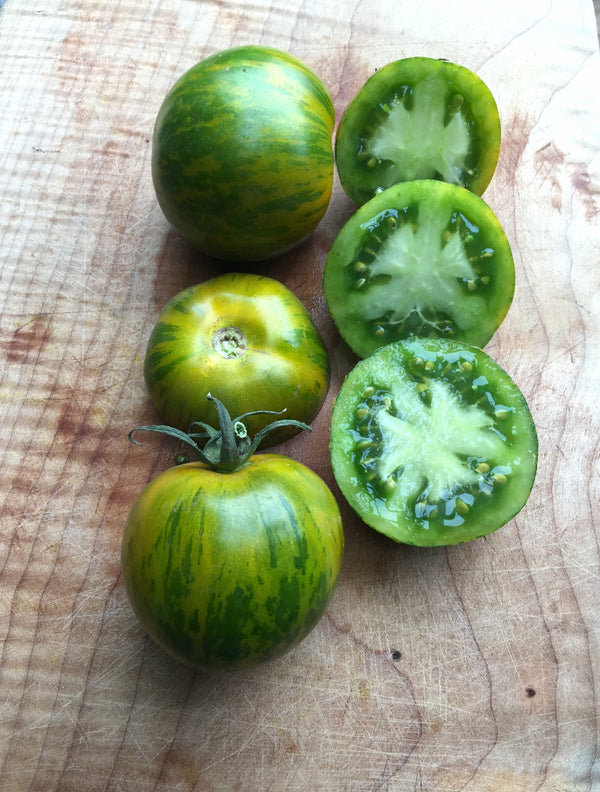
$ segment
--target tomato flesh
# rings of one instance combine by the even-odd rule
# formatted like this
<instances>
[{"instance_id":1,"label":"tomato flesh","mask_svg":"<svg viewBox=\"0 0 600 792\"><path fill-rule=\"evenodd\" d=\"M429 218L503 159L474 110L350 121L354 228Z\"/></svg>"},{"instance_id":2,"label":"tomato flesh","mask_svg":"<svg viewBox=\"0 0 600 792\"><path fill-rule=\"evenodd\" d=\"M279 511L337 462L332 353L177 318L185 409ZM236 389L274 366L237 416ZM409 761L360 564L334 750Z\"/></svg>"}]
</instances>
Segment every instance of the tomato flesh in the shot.
<instances>
[{"instance_id":1,"label":"tomato flesh","mask_svg":"<svg viewBox=\"0 0 600 792\"><path fill-rule=\"evenodd\" d=\"M484 192L495 171L499 155L501 132L498 110L494 97L483 81L468 68L446 61L423 57L413 57L399 60L386 65L369 78L346 109L340 121L336 138L336 162L342 186L355 202L362 204L379 192L398 182L419 179L437 179L461 185L480 195Z\"/></svg>"},{"instance_id":2,"label":"tomato flesh","mask_svg":"<svg viewBox=\"0 0 600 792\"><path fill-rule=\"evenodd\" d=\"M454 544L488 534L508 522L525 504L534 482L537 460L537 433L524 396L506 372L480 348L442 339L415 338L390 344L357 364L343 383L334 407L331 429L331 453L334 475L346 499L367 524L399 542L428 546Z\"/></svg>"},{"instance_id":3,"label":"tomato flesh","mask_svg":"<svg viewBox=\"0 0 600 792\"><path fill-rule=\"evenodd\" d=\"M328 307L341 334L357 355L365 357L382 345L410 336L440 336L484 346L502 322L512 302L515 282L514 264L510 244L498 219L484 200L462 187L433 180L422 180L395 185L360 207L341 229L330 250L325 264L323 286Z\"/></svg>"}]
</instances>

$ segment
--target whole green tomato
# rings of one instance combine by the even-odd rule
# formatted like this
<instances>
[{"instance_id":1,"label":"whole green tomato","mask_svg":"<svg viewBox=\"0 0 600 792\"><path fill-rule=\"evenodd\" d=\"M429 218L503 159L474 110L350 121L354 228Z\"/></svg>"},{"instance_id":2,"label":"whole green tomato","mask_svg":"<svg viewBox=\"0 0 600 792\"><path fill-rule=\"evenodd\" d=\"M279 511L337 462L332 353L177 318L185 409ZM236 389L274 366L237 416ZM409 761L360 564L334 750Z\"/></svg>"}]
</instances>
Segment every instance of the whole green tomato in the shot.
<instances>
[{"instance_id":1,"label":"whole green tomato","mask_svg":"<svg viewBox=\"0 0 600 792\"><path fill-rule=\"evenodd\" d=\"M165 427L139 427L163 430L186 441L204 461L186 463L161 473L144 489L131 509L122 538L122 570L130 603L147 632L160 646L179 661L203 670L235 670L253 666L287 652L310 633L324 612L334 592L341 567L344 544L343 526L336 500L324 481L314 472L297 461L278 454L254 454L258 439L251 443L241 420L232 421L222 404L215 400L220 413L221 431L205 426L207 443L200 451L195 438Z\"/></svg>"},{"instance_id":2,"label":"whole green tomato","mask_svg":"<svg viewBox=\"0 0 600 792\"><path fill-rule=\"evenodd\" d=\"M194 248L222 260L254 261L273 257L295 246L313 232L327 208L332 191L334 167L332 134L336 117L331 97L323 82L306 64L288 53L262 46L243 46L219 52L197 63L176 82L164 100L155 122L152 153L152 176L158 201L168 221Z\"/></svg>"},{"instance_id":3,"label":"whole green tomato","mask_svg":"<svg viewBox=\"0 0 600 792\"><path fill-rule=\"evenodd\" d=\"M162 309L148 342L144 364L144 377L153 403L164 421L185 431L193 421L210 422L214 410L205 397L209 391L236 415L261 410L246 419L249 432L254 435L270 420L264 411L285 412L286 418L309 423L315 418L327 394L330 380L330 365L327 350L307 310L291 290L275 279L250 273L225 273L184 290L173 297ZM268 435L269 444L278 443L297 433L298 428L293 423L282 426Z\"/></svg>"}]
</instances>

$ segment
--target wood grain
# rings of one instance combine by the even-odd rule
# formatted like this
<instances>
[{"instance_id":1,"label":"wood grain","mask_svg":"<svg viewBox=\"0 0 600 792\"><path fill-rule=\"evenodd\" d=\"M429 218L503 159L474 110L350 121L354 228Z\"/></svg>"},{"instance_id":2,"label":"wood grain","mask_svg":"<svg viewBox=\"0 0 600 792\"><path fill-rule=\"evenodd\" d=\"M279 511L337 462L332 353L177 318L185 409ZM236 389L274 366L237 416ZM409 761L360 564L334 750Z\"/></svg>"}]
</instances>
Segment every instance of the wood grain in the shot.
<instances>
[{"instance_id":1,"label":"wood grain","mask_svg":"<svg viewBox=\"0 0 600 792\"><path fill-rule=\"evenodd\" d=\"M0 515L0 790L6 792L282 791L387 792L592 792L600 789L599 708L599 508L600 206L600 65L593 4L587 0L410 3L384 0L316 0L246 3L229 0L70 0L34 3L6 0L0 11L0 196ZM143 387L141 364L147 338L161 305L175 292L216 272L215 264L192 253L168 227L156 205L149 173L150 137L156 112L168 88L185 68L217 49L249 42L281 47L304 59L320 74L333 95L338 116L372 70L396 58L416 54L448 57L478 72L496 95L503 122L502 160L485 197L504 224L515 254L518 288L508 318L486 349L511 373L529 400L540 434L540 466L531 501L514 521L489 538L450 549L422 550L393 545L358 522L341 500L348 540L343 575L330 609L310 637L288 656L258 669L230 676L196 674L175 664L145 638L126 601L119 566L120 537L128 510L147 480L172 462L169 443L147 441L141 449L126 442L129 428L154 417ZM353 208L336 183L330 209L315 235L299 249L263 269L292 287L310 310L333 356L333 388L311 434L291 441L280 449L308 463L334 487L327 454L328 422L334 393L353 361L327 314L319 287L324 258L336 233Z\"/></svg>"}]
</instances>

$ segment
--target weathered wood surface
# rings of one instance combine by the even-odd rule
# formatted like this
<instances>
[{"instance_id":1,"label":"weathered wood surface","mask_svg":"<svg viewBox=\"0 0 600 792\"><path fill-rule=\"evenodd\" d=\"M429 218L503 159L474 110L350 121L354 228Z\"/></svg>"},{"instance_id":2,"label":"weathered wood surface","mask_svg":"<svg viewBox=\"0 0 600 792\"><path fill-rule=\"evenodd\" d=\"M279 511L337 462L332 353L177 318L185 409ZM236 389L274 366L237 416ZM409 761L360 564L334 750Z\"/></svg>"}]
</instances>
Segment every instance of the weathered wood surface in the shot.
<instances>
[{"instance_id":1,"label":"weathered wood surface","mask_svg":"<svg viewBox=\"0 0 600 792\"><path fill-rule=\"evenodd\" d=\"M0 345L0 789L4 792L173 791L330 791L581 792L600 789L599 451L600 237L600 67L593 6L589 0L409 3L402 0L316 0L252 3L230 0L6 1L0 12ZM147 337L160 307L173 293L215 271L170 232L156 205L149 174L149 141L156 111L170 85L183 70L214 50L241 43L262 43L286 49L306 60L329 86L339 114L373 69L401 56L422 54L453 59L479 72L493 91L500 107L505 137L498 171L485 197L506 227L517 265L517 291L509 316L487 349L509 371L527 396L539 429L540 471L529 504L513 522L487 539L446 550L421 550L392 545L345 512L347 549L341 582L326 616L306 642L280 661L231 677L196 674L175 664L145 638L126 602L119 567L119 541L128 509L146 481L171 462L169 443L132 447L125 437L132 426L153 418L143 386L141 364ZM334 367L333 391L312 432L281 449L307 462L333 486L327 453L327 430L332 398L352 359L329 320L319 288L327 247L352 208L337 184L329 211L311 241L263 270L291 286L308 307L328 344Z\"/></svg>"}]
</instances>

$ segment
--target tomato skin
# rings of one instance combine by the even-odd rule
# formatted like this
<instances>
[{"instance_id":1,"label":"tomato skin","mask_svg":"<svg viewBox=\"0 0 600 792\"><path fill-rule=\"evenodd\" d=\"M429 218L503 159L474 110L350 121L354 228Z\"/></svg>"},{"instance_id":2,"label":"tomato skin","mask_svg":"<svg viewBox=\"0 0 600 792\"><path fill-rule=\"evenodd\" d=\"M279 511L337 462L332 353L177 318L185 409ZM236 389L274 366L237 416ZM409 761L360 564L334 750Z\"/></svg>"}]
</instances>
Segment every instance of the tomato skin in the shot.
<instances>
[{"instance_id":1,"label":"tomato skin","mask_svg":"<svg viewBox=\"0 0 600 792\"><path fill-rule=\"evenodd\" d=\"M283 418L311 423L325 401L330 381L330 364L327 350L306 309L292 291L275 279L248 273L226 273L184 290L172 298L163 308L149 339L144 364L144 378L153 403L165 422L186 431L193 421L213 422L215 408L206 400L209 392L227 405L233 417L255 410L285 411ZM273 415L250 416L245 422L252 436L273 419ZM301 430L291 426L275 431L267 437L272 446Z\"/></svg>"},{"instance_id":2,"label":"tomato skin","mask_svg":"<svg viewBox=\"0 0 600 792\"><path fill-rule=\"evenodd\" d=\"M515 285L515 269L510 243L498 218L483 199L464 187L435 180L414 180L393 185L358 208L341 229L331 247L324 267L323 288L329 310L341 335L358 356L365 357L383 345L411 336L439 336L483 347L498 329L511 306Z\"/></svg>"},{"instance_id":3,"label":"tomato skin","mask_svg":"<svg viewBox=\"0 0 600 792\"><path fill-rule=\"evenodd\" d=\"M481 78L466 67L444 60L425 57L409 57L389 63L370 76L343 113L336 133L335 152L338 173L344 190L358 205L366 202L381 190L401 181L434 178L458 184L482 196L492 178L498 162L501 139L501 128L498 109L493 95ZM384 145L375 138L388 126Z\"/></svg>"},{"instance_id":4,"label":"tomato skin","mask_svg":"<svg viewBox=\"0 0 600 792\"><path fill-rule=\"evenodd\" d=\"M344 497L366 524L397 542L422 546L443 546L464 542L494 532L513 518L526 503L535 480L538 447L536 429L525 398L510 376L488 355L477 347L437 338L412 338L384 346L352 368L339 391L332 414L330 447L333 472Z\"/></svg>"},{"instance_id":5,"label":"tomato skin","mask_svg":"<svg viewBox=\"0 0 600 792\"><path fill-rule=\"evenodd\" d=\"M158 202L170 223L193 247L216 258L234 261L255 261L279 255L305 239L316 227L327 208L332 192L334 164L332 139L335 115L331 96L319 77L304 63L287 53L268 47L244 46L219 52L197 63L178 79L165 98L155 121L152 155L152 175Z\"/></svg>"},{"instance_id":6,"label":"tomato skin","mask_svg":"<svg viewBox=\"0 0 600 792\"><path fill-rule=\"evenodd\" d=\"M130 604L150 636L165 650L182 662L200 669L238 670L283 655L308 635L323 614L336 587L343 557L344 535L337 501L322 479L302 464L277 454L257 454L235 473L219 473L196 461L165 471L150 482L131 509L122 538L122 568Z\"/></svg>"}]
</instances>

